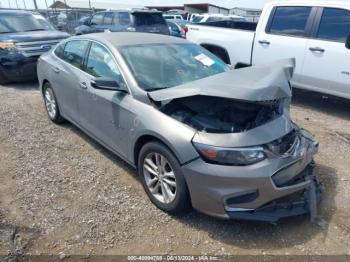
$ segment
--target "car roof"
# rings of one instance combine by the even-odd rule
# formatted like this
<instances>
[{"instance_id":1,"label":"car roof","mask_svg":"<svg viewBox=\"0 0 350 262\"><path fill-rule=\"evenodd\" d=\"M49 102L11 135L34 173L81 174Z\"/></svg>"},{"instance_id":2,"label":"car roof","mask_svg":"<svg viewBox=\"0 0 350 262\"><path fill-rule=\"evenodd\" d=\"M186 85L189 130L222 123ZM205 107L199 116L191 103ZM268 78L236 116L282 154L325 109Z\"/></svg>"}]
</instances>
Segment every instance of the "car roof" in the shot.
<instances>
[{"instance_id":1,"label":"car roof","mask_svg":"<svg viewBox=\"0 0 350 262\"><path fill-rule=\"evenodd\" d=\"M98 33L78 36L73 39L89 39L98 41L104 43L111 44L116 47L121 46L135 45L156 44L162 43L169 44L186 43L190 43L184 39L179 38L166 35L158 34L147 33L129 32L106 32L102 33Z\"/></svg>"}]
</instances>

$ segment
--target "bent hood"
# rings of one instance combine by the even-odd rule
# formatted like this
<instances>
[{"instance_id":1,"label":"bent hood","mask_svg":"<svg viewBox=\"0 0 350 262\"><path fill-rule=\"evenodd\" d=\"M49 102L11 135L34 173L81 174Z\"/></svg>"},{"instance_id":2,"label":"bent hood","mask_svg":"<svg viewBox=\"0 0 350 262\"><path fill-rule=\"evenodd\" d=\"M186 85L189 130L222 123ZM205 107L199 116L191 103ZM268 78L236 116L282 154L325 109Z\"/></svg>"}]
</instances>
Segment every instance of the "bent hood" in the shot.
<instances>
[{"instance_id":1,"label":"bent hood","mask_svg":"<svg viewBox=\"0 0 350 262\"><path fill-rule=\"evenodd\" d=\"M263 101L291 97L292 94L289 82L293 74L295 65L295 59L286 59L267 65L254 66L230 71L222 73L198 80L174 87L151 92L149 92L149 96L156 101L172 100L172 99L199 95L220 97L251 101Z\"/></svg>"}]
</instances>

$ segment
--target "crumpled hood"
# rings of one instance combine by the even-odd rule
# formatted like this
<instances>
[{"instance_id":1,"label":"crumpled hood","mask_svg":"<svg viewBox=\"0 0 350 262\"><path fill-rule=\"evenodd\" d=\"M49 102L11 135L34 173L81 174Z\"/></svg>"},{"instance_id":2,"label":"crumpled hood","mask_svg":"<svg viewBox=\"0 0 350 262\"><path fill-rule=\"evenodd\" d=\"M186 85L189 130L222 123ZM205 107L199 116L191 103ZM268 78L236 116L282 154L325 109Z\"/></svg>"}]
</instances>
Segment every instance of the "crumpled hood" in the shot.
<instances>
[{"instance_id":1,"label":"crumpled hood","mask_svg":"<svg viewBox=\"0 0 350 262\"><path fill-rule=\"evenodd\" d=\"M153 100L158 101L171 100L177 98L199 95L220 97L251 101L263 101L291 97L292 94L289 82L293 74L295 63L295 59L285 59L266 65L255 66L229 71L178 86L157 91L149 92L149 95Z\"/></svg>"}]
</instances>

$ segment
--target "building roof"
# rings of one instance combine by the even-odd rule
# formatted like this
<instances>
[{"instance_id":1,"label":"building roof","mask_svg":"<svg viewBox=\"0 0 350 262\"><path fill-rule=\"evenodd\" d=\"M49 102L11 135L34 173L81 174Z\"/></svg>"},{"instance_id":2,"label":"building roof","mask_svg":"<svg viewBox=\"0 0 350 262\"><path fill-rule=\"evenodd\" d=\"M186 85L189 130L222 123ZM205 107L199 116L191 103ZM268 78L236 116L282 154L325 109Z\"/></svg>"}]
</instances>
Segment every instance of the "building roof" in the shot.
<instances>
[{"instance_id":1,"label":"building roof","mask_svg":"<svg viewBox=\"0 0 350 262\"><path fill-rule=\"evenodd\" d=\"M263 10L261 9L249 8L235 7L230 10L236 9L234 10L240 10L249 11L260 12Z\"/></svg>"},{"instance_id":2,"label":"building roof","mask_svg":"<svg viewBox=\"0 0 350 262\"><path fill-rule=\"evenodd\" d=\"M206 9L210 6L222 9L230 10L228 8L219 6L213 4L207 3L195 3L193 4L184 4L184 6L196 8L201 9Z\"/></svg>"}]
</instances>

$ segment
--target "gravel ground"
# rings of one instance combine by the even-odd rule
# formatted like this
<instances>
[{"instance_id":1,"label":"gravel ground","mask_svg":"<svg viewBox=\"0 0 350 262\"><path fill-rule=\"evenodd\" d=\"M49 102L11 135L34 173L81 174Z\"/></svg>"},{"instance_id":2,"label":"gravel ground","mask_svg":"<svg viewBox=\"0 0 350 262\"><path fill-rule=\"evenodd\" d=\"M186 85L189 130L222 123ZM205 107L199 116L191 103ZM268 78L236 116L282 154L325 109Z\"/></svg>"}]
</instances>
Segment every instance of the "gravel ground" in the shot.
<instances>
[{"instance_id":1,"label":"gravel ground","mask_svg":"<svg viewBox=\"0 0 350 262\"><path fill-rule=\"evenodd\" d=\"M300 254L350 254L350 194L349 190L350 170L350 102L303 91L295 92L292 110L293 117L296 122L313 133L320 142L320 151L316 158L316 172L325 186L325 190L320 208L320 218L316 224L310 224L307 216L292 218L283 220L276 225L238 221L225 221L212 218L193 211L183 217L173 217L162 212L152 205L143 191L134 170L70 124L59 126L48 121L36 83L0 86L0 255L39 254L81 255L102 254Z\"/></svg>"}]
</instances>

